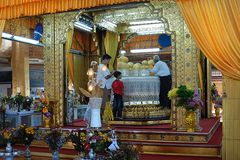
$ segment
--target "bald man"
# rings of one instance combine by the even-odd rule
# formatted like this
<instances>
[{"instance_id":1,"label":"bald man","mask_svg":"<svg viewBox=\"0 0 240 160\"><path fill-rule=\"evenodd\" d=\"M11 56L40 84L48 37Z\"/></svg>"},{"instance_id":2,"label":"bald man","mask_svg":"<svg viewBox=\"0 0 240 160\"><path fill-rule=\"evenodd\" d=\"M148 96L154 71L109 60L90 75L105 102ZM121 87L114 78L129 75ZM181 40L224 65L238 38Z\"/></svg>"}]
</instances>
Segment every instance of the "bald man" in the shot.
<instances>
[{"instance_id":1,"label":"bald man","mask_svg":"<svg viewBox=\"0 0 240 160\"><path fill-rule=\"evenodd\" d=\"M171 108L171 104L170 101L168 97L168 92L171 90L172 82L170 70L168 66L165 62L161 61L159 56L157 55L156 54L153 58L153 60L155 63L154 68L150 71L153 73L158 76L159 76L160 82L160 92L159 96L160 106L164 106L162 107L169 109Z\"/></svg>"}]
</instances>

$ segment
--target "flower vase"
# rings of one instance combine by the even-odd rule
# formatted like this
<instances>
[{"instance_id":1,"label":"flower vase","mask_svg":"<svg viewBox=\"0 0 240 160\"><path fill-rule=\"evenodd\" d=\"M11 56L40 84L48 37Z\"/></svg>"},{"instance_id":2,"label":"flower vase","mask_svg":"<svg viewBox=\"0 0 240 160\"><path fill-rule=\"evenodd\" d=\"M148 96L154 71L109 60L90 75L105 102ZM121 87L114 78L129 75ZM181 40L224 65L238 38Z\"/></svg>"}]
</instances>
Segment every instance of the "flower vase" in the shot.
<instances>
[{"instance_id":1,"label":"flower vase","mask_svg":"<svg viewBox=\"0 0 240 160\"><path fill-rule=\"evenodd\" d=\"M48 118L45 117L44 120L44 127L46 128L50 128L50 120L52 119Z\"/></svg>"},{"instance_id":2,"label":"flower vase","mask_svg":"<svg viewBox=\"0 0 240 160\"><path fill-rule=\"evenodd\" d=\"M195 131L196 123L196 113L193 111L186 111L185 124L186 124L187 132L194 132Z\"/></svg>"},{"instance_id":3,"label":"flower vase","mask_svg":"<svg viewBox=\"0 0 240 160\"><path fill-rule=\"evenodd\" d=\"M25 159L27 160L31 160L31 151L29 149L29 145L27 145L26 148L24 155Z\"/></svg>"},{"instance_id":4,"label":"flower vase","mask_svg":"<svg viewBox=\"0 0 240 160\"><path fill-rule=\"evenodd\" d=\"M97 154L95 154L93 149L90 149L89 153L88 154L88 155L90 159L94 159L96 155Z\"/></svg>"},{"instance_id":5,"label":"flower vase","mask_svg":"<svg viewBox=\"0 0 240 160\"><path fill-rule=\"evenodd\" d=\"M220 107L215 107L215 113L217 118L221 117L220 116Z\"/></svg>"},{"instance_id":6,"label":"flower vase","mask_svg":"<svg viewBox=\"0 0 240 160\"><path fill-rule=\"evenodd\" d=\"M60 159L59 156L59 151L53 151L52 154L52 160L59 160Z\"/></svg>"},{"instance_id":7,"label":"flower vase","mask_svg":"<svg viewBox=\"0 0 240 160\"><path fill-rule=\"evenodd\" d=\"M6 147L5 150L7 153L12 153L13 149L10 142L8 142Z\"/></svg>"}]
</instances>

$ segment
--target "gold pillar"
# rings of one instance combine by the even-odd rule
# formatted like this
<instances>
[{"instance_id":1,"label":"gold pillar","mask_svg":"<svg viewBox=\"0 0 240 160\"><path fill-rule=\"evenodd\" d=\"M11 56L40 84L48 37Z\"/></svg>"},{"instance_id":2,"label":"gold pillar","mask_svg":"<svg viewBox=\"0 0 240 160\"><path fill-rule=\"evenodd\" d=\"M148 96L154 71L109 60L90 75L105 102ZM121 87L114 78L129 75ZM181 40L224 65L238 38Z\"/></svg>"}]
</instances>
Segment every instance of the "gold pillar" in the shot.
<instances>
[{"instance_id":1,"label":"gold pillar","mask_svg":"<svg viewBox=\"0 0 240 160\"><path fill-rule=\"evenodd\" d=\"M211 92L211 82L212 76L211 78L212 74L212 66L209 60L207 60L207 118L210 118L212 115L212 107Z\"/></svg>"},{"instance_id":2,"label":"gold pillar","mask_svg":"<svg viewBox=\"0 0 240 160\"><path fill-rule=\"evenodd\" d=\"M240 158L240 118L239 113L240 115L240 82L239 80L235 80L228 77L224 76L223 85L223 91L225 95L223 99L223 140L222 145L223 143L222 154L223 160L239 160Z\"/></svg>"},{"instance_id":3,"label":"gold pillar","mask_svg":"<svg viewBox=\"0 0 240 160\"><path fill-rule=\"evenodd\" d=\"M167 33L172 32L172 77L173 87L176 87L180 85L188 85L194 88L198 88L198 70L197 65L198 61L197 56L197 47L185 22L183 18L180 13L179 9L177 6L175 1L163 1L153 0L151 2L155 8L161 11L159 16L167 20L169 26L169 30L166 30ZM184 121L184 117L178 116L183 112L179 113L178 112L173 101L172 108L172 128L175 130L181 130L182 126L179 122Z\"/></svg>"},{"instance_id":4,"label":"gold pillar","mask_svg":"<svg viewBox=\"0 0 240 160\"><path fill-rule=\"evenodd\" d=\"M50 100L56 102L53 113L53 121L54 125L62 126L64 123L64 66L64 61L65 57L64 52L64 44L66 43L66 39L67 29L71 26L78 15L78 12L66 12L68 13L63 13L44 15L43 17L44 35L43 33L44 45L45 45L44 50L44 86L45 92L48 96Z\"/></svg>"},{"instance_id":5,"label":"gold pillar","mask_svg":"<svg viewBox=\"0 0 240 160\"><path fill-rule=\"evenodd\" d=\"M25 44L17 42L14 42L13 44L12 59L11 63L12 67L12 81L13 95L16 95L18 89L20 89L22 95L26 95L24 96L30 95L30 91L29 72L29 46Z\"/></svg>"}]
</instances>

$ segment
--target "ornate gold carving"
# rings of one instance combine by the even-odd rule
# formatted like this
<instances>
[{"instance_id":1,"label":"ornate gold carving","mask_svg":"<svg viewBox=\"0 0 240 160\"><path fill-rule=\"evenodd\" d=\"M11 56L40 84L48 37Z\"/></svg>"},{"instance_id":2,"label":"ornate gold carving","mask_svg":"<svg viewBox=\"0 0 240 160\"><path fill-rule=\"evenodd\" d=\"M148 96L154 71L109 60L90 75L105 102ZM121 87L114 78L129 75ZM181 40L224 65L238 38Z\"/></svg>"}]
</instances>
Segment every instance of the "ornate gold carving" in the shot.
<instances>
[{"instance_id":1,"label":"ornate gold carving","mask_svg":"<svg viewBox=\"0 0 240 160\"><path fill-rule=\"evenodd\" d=\"M73 23L77 16L79 12L70 12L66 13L63 13L43 16L44 33L43 35L45 48L44 49L44 75L45 73L44 79L45 91L48 95L50 99L57 101L54 110L54 115L53 119L55 125L63 125L64 111L63 109L64 105L64 77L64 44L66 41L66 32L69 27Z\"/></svg>"},{"instance_id":2,"label":"ornate gold carving","mask_svg":"<svg viewBox=\"0 0 240 160\"><path fill-rule=\"evenodd\" d=\"M101 13L97 13L94 18L94 22L101 26L113 31L120 32L122 30L118 30L119 26L129 24L129 22L138 20L142 20L157 19L164 23L165 31L166 33L171 34L172 40L172 74L173 86L177 86L181 84L186 84L190 85L195 88L197 87L197 57L196 46L186 25L174 0L169 0L165 1L159 0L154 0L149 3L145 3L144 6L129 9L119 10L112 10ZM176 129L177 125L176 121L178 118L176 113L176 109L173 104L172 110L173 128Z\"/></svg>"}]
</instances>

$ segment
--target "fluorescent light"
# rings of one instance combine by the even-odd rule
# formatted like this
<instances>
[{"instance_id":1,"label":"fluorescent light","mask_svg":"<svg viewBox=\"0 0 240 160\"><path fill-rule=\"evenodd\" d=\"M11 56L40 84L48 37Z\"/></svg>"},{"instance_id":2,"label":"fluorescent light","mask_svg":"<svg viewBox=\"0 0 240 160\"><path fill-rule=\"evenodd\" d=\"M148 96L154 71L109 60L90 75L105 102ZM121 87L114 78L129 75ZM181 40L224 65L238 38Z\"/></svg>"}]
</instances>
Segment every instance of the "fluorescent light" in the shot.
<instances>
[{"instance_id":1,"label":"fluorescent light","mask_svg":"<svg viewBox=\"0 0 240 160\"><path fill-rule=\"evenodd\" d=\"M11 35L13 34L5 33L3 31L2 36L2 38L10 40L15 41L26 43L40 46L43 46L43 44L36 40L32 39L19 36Z\"/></svg>"},{"instance_id":2,"label":"fluorescent light","mask_svg":"<svg viewBox=\"0 0 240 160\"><path fill-rule=\"evenodd\" d=\"M124 14L116 14L115 16L117 17L124 16Z\"/></svg>"},{"instance_id":3,"label":"fluorescent light","mask_svg":"<svg viewBox=\"0 0 240 160\"><path fill-rule=\"evenodd\" d=\"M135 25L148 24L159 23L162 21L156 20L150 20L148 21L142 21L130 22L130 25Z\"/></svg>"},{"instance_id":4,"label":"fluorescent light","mask_svg":"<svg viewBox=\"0 0 240 160\"><path fill-rule=\"evenodd\" d=\"M129 51L132 53L143 53L154 52L158 52L161 50L158 48L149 48L147 49L134 49Z\"/></svg>"},{"instance_id":5,"label":"fluorescent light","mask_svg":"<svg viewBox=\"0 0 240 160\"><path fill-rule=\"evenodd\" d=\"M12 34L2 32L2 38L10 39L14 36Z\"/></svg>"},{"instance_id":6,"label":"fluorescent light","mask_svg":"<svg viewBox=\"0 0 240 160\"><path fill-rule=\"evenodd\" d=\"M127 52L124 50L120 50L121 55L122 54L125 54Z\"/></svg>"},{"instance_id":7,"label":"fluorescent light","mask_svg":"<svg viewBox=\"0 0 240 160\"><path fill-rule=\"evenodd\" d=\"M90 32L94 29L90 27L83 23L79 22L75 22L74 25L76 27L80 29L82 29L86 31Z\"/></svg>"},{"instance_id":8,"label":"fluorescent light","mask_svg":"<svg viewBox=\"0 0 240 160\"><path fill-rule=\"evenodd\" d=\"M36 45L37 44L39 44L39 41L27 38L18 36L13 36L13 40L20 41L18 42L23 42Z\"/></svg>"},{"instance_id":9,"label":"fluorescent light","mask_svg":"<svg viewBox=\"0 0 240 160\"><path fill-rule=\"evenodd\" d=\"M117 27L117 25L111 22L107 21L104 19L103 18L103 22L104 22L113 27L113 28Z\"/></svg>"},{"instance_id":10,"label":"fluorescent light","mask_svg":"<svg viewBox=\"0 0 240 160\"><path fill-rule=\"evenodd\" d=\"M91 30L94 29L90 27L83 23L79 22L75 22L75 24L82 27L87 29Z\"/></svg>"},{"instance_id":11,"label":"fluorescent light","mask_svg":"<svg viewBox=\"0 0 240 160\"><path fill-rule=\"evenodd\" d=\"M129 26L129 29L135 29L148 28L163 28L164 30L164 24L162 23L158 23L156 24L145 24L141 25Z\"/></svg>"}]
</instances>

